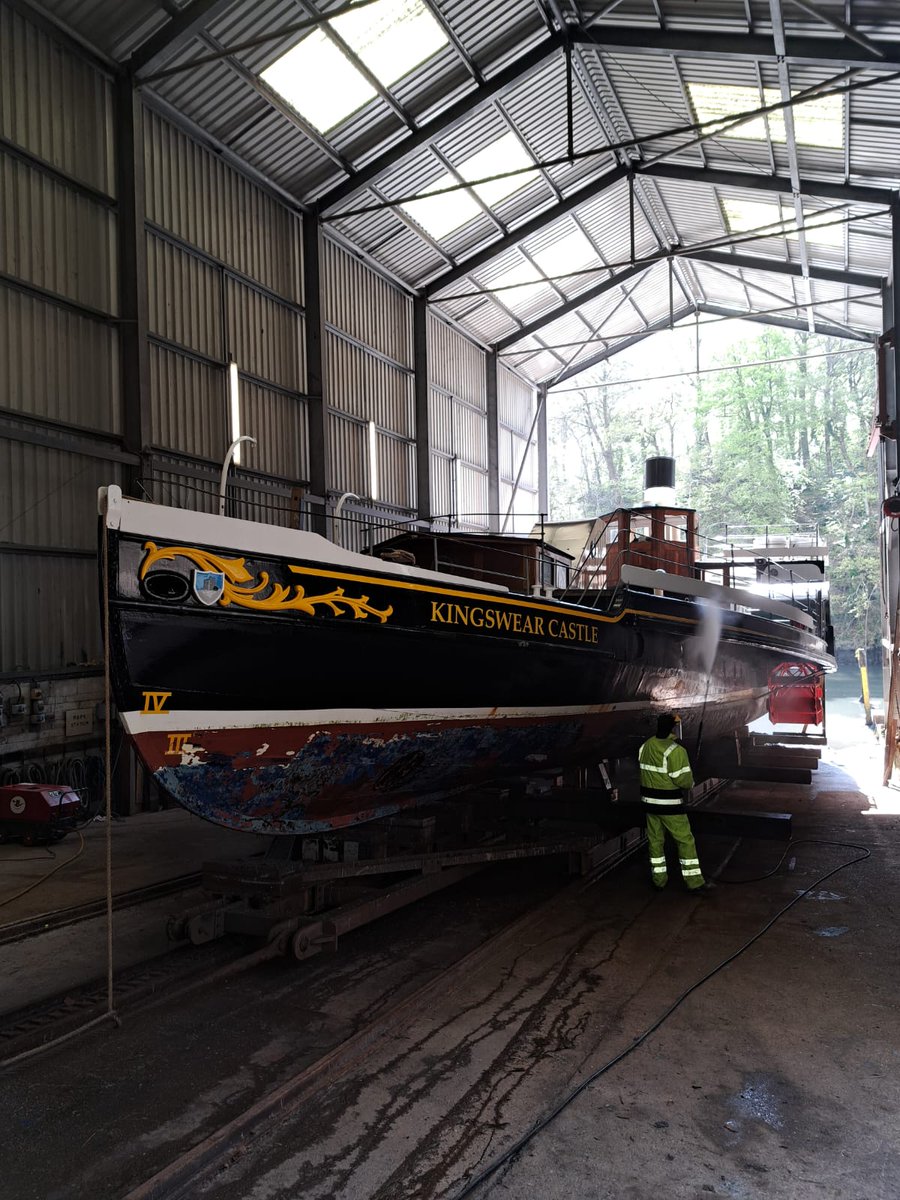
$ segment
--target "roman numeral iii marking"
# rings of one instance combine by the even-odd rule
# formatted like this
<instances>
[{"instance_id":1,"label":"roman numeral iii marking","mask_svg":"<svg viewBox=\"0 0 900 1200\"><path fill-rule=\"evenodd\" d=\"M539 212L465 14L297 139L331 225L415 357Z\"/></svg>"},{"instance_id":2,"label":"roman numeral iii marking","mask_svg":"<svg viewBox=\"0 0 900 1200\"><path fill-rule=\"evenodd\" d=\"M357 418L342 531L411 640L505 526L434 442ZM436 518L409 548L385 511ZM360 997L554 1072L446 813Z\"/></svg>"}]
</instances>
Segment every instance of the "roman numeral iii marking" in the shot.
<instances>
[{"instance_id":1,"label":"roman numeral iii marking","mask_svg":"<svg viewBox=\"0 0 900 1200\"><path fill-rule=\"evenodd\" d=\"M144 707L141 713L151 715L165 715L169 712L165 707L166 702L173 694L169 691L162 692L150 691L143 691L144 703Z\"/></svg>"},{"instance_id":2,"label":"roman numeral iii marking","mask_svg":"<svg viewBox=\"0 0 900 1200\"><path fill-rule=\"evenodd\" d=\"M167 756L178 755L181 753L186 743L188 743L192 735L188 733L168 734L168 748L165 752Z\"/></svg>"}]
</instances>

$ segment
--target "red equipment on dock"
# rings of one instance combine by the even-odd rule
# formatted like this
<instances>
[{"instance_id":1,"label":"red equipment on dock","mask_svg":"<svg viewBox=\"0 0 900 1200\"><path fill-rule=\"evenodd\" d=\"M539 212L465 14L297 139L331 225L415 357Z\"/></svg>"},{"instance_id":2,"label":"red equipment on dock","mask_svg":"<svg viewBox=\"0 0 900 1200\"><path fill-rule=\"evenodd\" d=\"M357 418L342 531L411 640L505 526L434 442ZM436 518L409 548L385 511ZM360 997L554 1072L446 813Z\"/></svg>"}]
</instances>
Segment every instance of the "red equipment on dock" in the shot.
<instances>
[{"instance_id":1,"label":"red equipment on dock","mask_svg":"<svg viewBox=\"0 0 900 1200\"><path fill-rule=\"evenodd\" d=\"M65 785L54 785L34 783L20 783L0 787L0 840L19 839L28 845L38 841L48 841L61 839L69 829L74 828L82 814L81 800L78 794Z\"/></svg>"},{"instance_id":2,"label":"red equipment on dock","mask_svg":"<svg viewBox=\"0 0 900 1200\"><path fill-rule=\"evenodd\" d=\"M820 670L808 663L787 662L780 664L771 671L768 679L769 695L767 705L769 718L773 724L800 725L822 725L824 720L824 687L823 676Z\"/></svg>"}]
</instances>

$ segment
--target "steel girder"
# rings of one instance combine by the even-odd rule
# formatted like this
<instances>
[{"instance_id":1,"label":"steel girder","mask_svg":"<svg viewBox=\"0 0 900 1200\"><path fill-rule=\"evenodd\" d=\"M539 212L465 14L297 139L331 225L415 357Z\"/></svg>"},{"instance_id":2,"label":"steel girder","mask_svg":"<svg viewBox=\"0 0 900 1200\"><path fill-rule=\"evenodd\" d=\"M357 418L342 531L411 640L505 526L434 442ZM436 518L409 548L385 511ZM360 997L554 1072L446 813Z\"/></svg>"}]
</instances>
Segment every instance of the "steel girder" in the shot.
<instances>
[{"instance_id":1,"label":"steel girder","mask_svg":"<svg viewBox=\"0 0 900 1200\"><path fill-rule=\"evenodd\" d=\"M534 335L551 323L618 286L663 260L662 256L654 261L641 263L621 271L531 322L522 329L508 335L495 344L496 351L507 350L526 337ZM799 263L750 255L741 255L720 251L699 249L693 252L688 250L676 256L733 268L784 274L797 277L803 275L803 266ZM858 272L849 272L834 268L810 266L808 275L811 279L879 289L885 281L882 277Z\"/></svg>"},{"instance_id":2,"label":"steel girder","mask_svg":"<svg viewBox=\"0 0 900 1200\"><path fill-rule=\"evenodd\" d=\"M806 320L779 315L766 315L750 313L738 315L726 307L709 303L699 303L696 311L731 319L740 319L804 332L808 332L808 324ZM863 342L872 345L876 335L860 332L848 332L846 328L833 326L827 321L816 318L816 332L822 335ZM798 308L803 306L799 303Z\"/></svg>"},{"instance_id":3,"label":"steel girder","mask_svg":"<svg viewBox=\"0 0 900 1200\"><path fill-rule=\"evenodd\" d=\"M785 177L745 171L695 167L667 162L660 162L636 167L636 174L644 174L660 179L763 191L791 195L793 188L791 180ZM889 205L895 193L890 189L799 178L799 195L855 203Z\"/></svg>"},{"instance_id":4,"label":"steel girder","mask_svg":"<svg viewBox=\"0 0 900 1200\"><path fill-rule=\"evenodd\" d=\"M725 60L777 61L779 57L774 37L752 33L728 33L709 31L688 31L608 24L596 24L585 30L573 30L572 41L594 45L602 51L624 50L636 54L666 55L679 54ZM785 58L788 62L846 69L900 70L900 42L879 39L877 43L883 57L874 56L848 37L828 37L788 36L785 41Z\"/></svg>"},{"instance_id":5,"label":"steel girder","mask_svg":"<svg viewBox=\"0 0 900 1200\"><path fill-rule=\"evenodd\" d=\"M618 166L515 229L441 275L426 286L425 293L429 300L473 271L485 266L494 258L513 248L560 217L569 213L628 176L628 169ZM659 163L635 170L635 174L646 174L659 179L668 179L712 185L765 190L771 192L792 195L792 183L788 178L737 171L726 171L708 168L695 168L668 163ZM800 179L800 195L871 204L890 204L896 194L890 190Z\"/></svg>"}]
</instances>

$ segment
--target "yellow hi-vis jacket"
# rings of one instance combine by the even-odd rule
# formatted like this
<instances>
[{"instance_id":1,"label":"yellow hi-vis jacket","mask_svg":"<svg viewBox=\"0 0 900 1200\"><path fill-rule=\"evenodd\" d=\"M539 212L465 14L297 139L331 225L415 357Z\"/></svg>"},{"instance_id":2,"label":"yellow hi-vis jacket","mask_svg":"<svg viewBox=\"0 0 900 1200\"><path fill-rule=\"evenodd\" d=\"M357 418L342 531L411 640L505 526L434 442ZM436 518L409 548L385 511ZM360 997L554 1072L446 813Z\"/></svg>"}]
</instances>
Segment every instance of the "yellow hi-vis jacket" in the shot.
<instances>
[{"instance_id":1,"label":"yellow hi-vis jacket","mask_svg":"<svg viewBox=\"0 0 900 1200\"><path fill-rule=\"evenodd\" d=\"M683 811L681 791L693 787L694 781L686 749L671 736L665 738L651 737L640 748L638 758L640 770L641 797L645 806L662 814Z\"/></svg>"}]
</instances>

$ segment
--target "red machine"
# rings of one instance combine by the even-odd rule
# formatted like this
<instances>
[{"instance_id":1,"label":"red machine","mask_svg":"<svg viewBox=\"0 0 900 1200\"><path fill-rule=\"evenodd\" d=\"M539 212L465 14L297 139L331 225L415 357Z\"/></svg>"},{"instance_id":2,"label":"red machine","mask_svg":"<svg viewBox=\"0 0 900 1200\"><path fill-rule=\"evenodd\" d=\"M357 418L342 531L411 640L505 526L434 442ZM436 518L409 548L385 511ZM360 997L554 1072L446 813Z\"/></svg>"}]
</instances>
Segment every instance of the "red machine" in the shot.
<instances>
[{"instance_id":1,"label":"red machine","mask_svg":"<svg viewBox=\"0 0 900 1200\"><path fill-rule=\"evenodd\" d=\"M20 839L27 845L40 841L53 841L63 837L68 830L74 828L82 814L82 806L78 794L65 785L22 783L0 787L0 840Z\"/></svg>"},{"instance_id":2,"label":"red machine","mask_svg":"<svg viewBox=\"0 0 900 1200\"><path fill-rule=\"evenodd\" d=\"M769 695L767 704L769 717L773 724L802 725L822 725L824 718L824 685L822 673L810 663L781 663L770 672L768 681Z\"/></svg>"}]
</instances>

